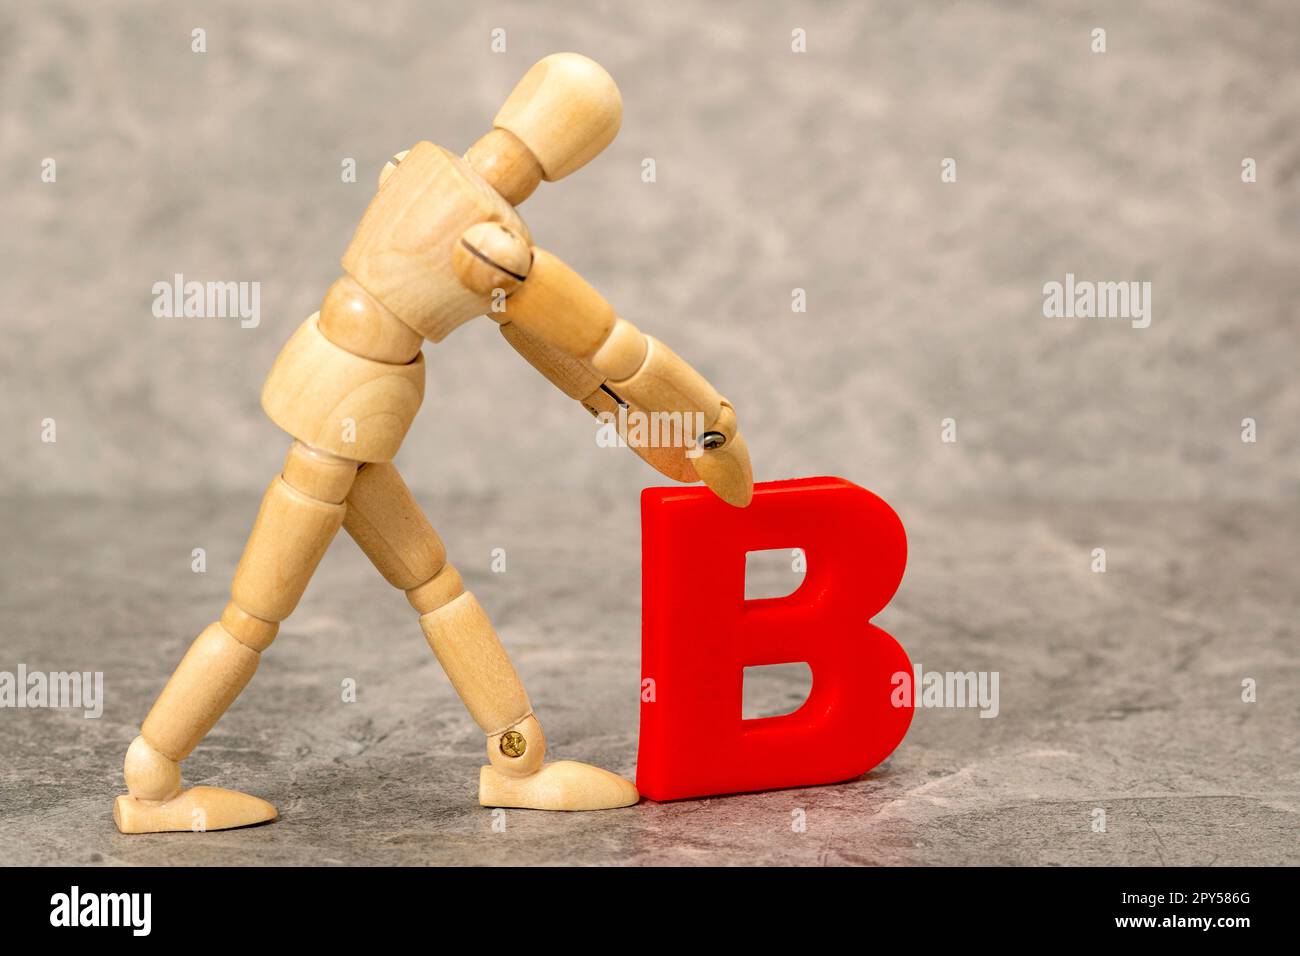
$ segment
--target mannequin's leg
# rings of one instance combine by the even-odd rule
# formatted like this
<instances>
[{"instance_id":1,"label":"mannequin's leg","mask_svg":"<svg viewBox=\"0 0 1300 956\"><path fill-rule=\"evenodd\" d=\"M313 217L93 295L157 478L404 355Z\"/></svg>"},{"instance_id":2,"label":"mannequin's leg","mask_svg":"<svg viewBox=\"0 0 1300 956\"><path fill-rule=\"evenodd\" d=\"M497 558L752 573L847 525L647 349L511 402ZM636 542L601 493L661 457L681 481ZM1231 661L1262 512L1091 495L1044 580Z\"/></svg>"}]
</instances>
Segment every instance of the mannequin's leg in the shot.
<instances>
[{"instance_id":1,"label":"mannequin's leg","mask_svg":"<svg viewBox=\"0 0 1300 956\"><path fill-rule=\"evenodd\" d=\"M203 786L182 790L180 764L215 725L250 680L264 651L273 641L280 622L292 612L344 518L344 501L356 474L357 463L294 442L281 475L270 483L234 578L231 599L218 621L211 624L196 638L152 708L126 755L124 774L129 793L116 799L113 819L123 833L225 829L273 820L277 811L264 800L232 790Z\"/></svg>"},{"instance_id":2,"label":"mannequin's leg","mask_svg":"<svg viewBox=\"0 0 1300 956\"><path fill-rule=\"evenodd\" d=\"M633 784L603 769L572 761L544 764L545 738L524 689L505 650L473 593L466 591L458 571L447 562L444 546L392 464L367 464L361 468L347 498L346 529L389 582L406 593L430 645L474 720L487 736L488 765L481 769L479 798L482 805L560 810L592 810L625 806L638 802L638 794Z\"/></svg>"}]
</instances>

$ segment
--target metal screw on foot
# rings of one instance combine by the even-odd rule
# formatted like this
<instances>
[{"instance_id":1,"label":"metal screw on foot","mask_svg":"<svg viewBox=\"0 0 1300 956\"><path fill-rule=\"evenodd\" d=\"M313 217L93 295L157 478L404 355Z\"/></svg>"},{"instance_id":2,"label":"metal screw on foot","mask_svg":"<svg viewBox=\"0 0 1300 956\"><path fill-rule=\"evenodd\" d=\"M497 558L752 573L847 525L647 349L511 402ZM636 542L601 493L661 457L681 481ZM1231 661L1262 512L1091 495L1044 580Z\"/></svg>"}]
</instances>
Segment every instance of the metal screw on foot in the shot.
<instances>
[{"instance_id":1,"label":"metal screw on foot","mask_svg":"<svg viewBox=\"0 0 1300 956\"><path fill-rule=\"evenodd\" d=\"M527 742L524 736L516 731L507 731L500 740L500 751L508 757L514 758L521 757L526 752Z\"/></svg>"}]
</instances>

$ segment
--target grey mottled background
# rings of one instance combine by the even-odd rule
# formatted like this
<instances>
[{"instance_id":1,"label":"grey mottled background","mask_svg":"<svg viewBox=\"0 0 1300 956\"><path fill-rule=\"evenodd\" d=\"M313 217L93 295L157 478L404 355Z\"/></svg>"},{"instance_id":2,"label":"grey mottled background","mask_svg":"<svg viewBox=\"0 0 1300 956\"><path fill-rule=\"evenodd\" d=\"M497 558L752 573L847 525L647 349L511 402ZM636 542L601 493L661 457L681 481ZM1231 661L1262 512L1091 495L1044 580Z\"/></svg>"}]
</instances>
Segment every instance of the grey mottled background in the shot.
<instances>
[{"instance_id":1,"label":"grey mottled background","mask_svg":"<svg viewBox=\"0 0 1300 956\"><path fill-rule=\"evenodd\" d=\"M697 364L739 408L760 480L823 473L846 475L892 499L907 497L1277 498L1297 493L1300 211L1300 8L1290 4L1168 3L1140 4L380 4L6 4L0 27L0 165L4 186L4 443L0 487L21 492L129 495L151 490L260 489L278 465L285 440L258 408L259 387L280 345L320 301L386 157L424 137L461 151L482 133L519 74L544 53L571 48L599 59L618 80L626 103L623 131L605 155L566 181L545 186L522 207L536 237L587 275L620 311ZM630 489L655 477L630 456L595 449L591 422L508 349L485 320L428 349L428 397L400 459L418 489L509 488L520 480L580 492L598 485ZM1041 286L1069 271L1082 278L1152 281L1155 321L1141 332L1120 321L1043 318ZM228 320L155 319L151 284L179 272L192 279L261 281L263 322L255 331ZM58 450L34 442L47 415L59 424ZM958 445L938 441L940 419L958 420ZM808 54L790 53L791 27L809 31ZM1089 51L1092 26L1108 29L1108 53ZM208 30L208 53L190 53L191 27ZM1259 421L1258 445L1238 440L1245 416ZM490 53L489 30L507 29L508 53ZM809 312L791 314L791 288L807 289ZM957 158L958 183L940 183L939 162ZM40 182L40 160L58 160L58 184ZM1258 160L1259 182L1240 182L1242 157ZM358 160L359 182L340 182L342 158ZM657 160L658 182L640 182L641 158Z\"/></svg>"},{"instance_id":2,"label":"grey mottled background","mask_svg":"<svg viewBox=\"0 0 1300 956\"><path fill-rule=\"evenodd\" d=\"M7 510L0 578L0 669L105 669L110 699L102 721L59 712L0 711L0 862L1296 862L1297 690L1300 223L1300 6L1274 3L308 3L5 3L0 6L0 385L0 506ZM577 267L628 317L695 363L738 407L760 480L836 473L878 492L900 512L912 538L908 578L881 620L927 668L1001 670L1003 716L924 711L885 768L841 786L568 818L516 812L507 843L472 801L481 740L449 690L404 603L340 541L242 699L185 768L190 780L246 788L275 800L284 817L270 828L201 837L119 837L108 818L125 746L186 644L218 611L259 497L288 443L258 408L259 387L278 349L324 294L385 158L425 137L460 152L480 135L514 82L540 55L569 48L598 58L620 83L626 110L620 138L586 170L538 191L521 209L537 240ZM556 753L633 771L638 669L637 491L659 478L629 453L595 448L591 420L522 362L484 318L429 348L426 403L398 460L519 661ZM1153 283L1153 324L1042 317L1042 287L1065 276ZM193 280L259 280L263 323L153 317L150 286L179 272ZM340 707L337 682L350 674L362 685L358 705ZM789 834L790 808L808 809L809 836ZM491 547L512 555L507 575L487 571ZM1111 811L1110 836L1088 829L1096 806ZM208 574L189 573L193 546L209 548ZM1242 678L1259 680L1259 704L1239 702ZM1110 551L1107 575L1087 571L1096 546ZM491 28L507 29L508 53L489 52ZM791 288L807 289L808 313L790 313ZM958 443L939 442L942 418L958 420ZM793 27L808 30L808 53L789 52ZM1089 51L1092 27L1107 29L1108 53ZM957 158L958 183L939 182L943 158ZM207 29L207 54L189 52L193 27ZM1242 418L1258 420L1259 442L1240 442ZM40 443L43 418L57 419L58 444ZM43 158L58 160L57 184L40 182ZM359 182L340 182L343 158L357 159ZM1240 182L1245 156L1258 160L1258 183ZM656 159L658 182L640 182L642 158ZM768 704L800 698L776 682Z\"/></svg>"}]
</instances>

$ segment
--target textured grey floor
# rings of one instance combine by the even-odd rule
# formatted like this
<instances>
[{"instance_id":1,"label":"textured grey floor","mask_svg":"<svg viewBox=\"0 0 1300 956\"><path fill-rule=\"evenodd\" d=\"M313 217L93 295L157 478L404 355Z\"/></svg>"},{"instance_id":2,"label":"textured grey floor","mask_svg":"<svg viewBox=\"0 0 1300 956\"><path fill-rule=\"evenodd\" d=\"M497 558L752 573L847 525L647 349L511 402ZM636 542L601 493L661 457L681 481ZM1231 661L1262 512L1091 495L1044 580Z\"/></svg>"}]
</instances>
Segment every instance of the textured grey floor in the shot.
<instances>
[{"instance_id":1,"label":"textured grey floor","mask_svg":"<svg viewBox=\"0 0 1300 956\"><path fill-rule=\"evenodd\" d=\"M5 501L12 538L0 569L4 670L22 661L52 669L104 670L108 705L98 721L65 711L0 710L0 859L7 863L661 863L710 864L793 863L1296 864L1298 683L1294 651L1300 528L1293 509L1253 506L1012 505L902 511L910 533L911 562L899 596L879 620L929 669L1000 671L1001 714L984 720L972 710L919 710L907 739L887 764L860 780L821 788L701 800L582 815L507 810L503 833L473 798L483 740L444 679L402 597L382 582L346 536L337 542L246 693L185 766L189 780L242 788L275 801L283 818L264 828L197 835L120 836L109 817L125 746L188 641L218 610L257 500L246 497L216 505L171 499L133 507L78 501ZM591 504L564 498L423 500L512 652L547 728L552 753L633 773L638 702L639 596L635 494L598 501L607 516L594 534ZM774 709L796 689L768 679L760 702ZM195 545L208 548L208 573L192 574L189 555ZM1107 573L1089 571L1090 550L1108 549ZM1244 677L1258 681L1258 703L1240 701ZM340 682L355 678L359 701L341 703ZM494 547L506 549L506 573L488 570ZM795 809L806 811L807 832L791 832ZM1106 833L1091 830L1096 807L1107 812Z\"/></svg>"}]
</instances>

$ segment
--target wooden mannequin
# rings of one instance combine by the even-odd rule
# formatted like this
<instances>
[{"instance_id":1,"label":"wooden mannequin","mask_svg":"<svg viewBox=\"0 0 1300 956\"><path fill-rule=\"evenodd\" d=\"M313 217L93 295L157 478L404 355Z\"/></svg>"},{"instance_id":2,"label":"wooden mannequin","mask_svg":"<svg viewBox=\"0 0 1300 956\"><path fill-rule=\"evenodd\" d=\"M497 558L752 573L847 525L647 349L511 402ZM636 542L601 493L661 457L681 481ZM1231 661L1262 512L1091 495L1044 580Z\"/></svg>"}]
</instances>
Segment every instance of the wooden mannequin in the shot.
<instances>
[{"instance_id":1,"label":"wooden mannequin","mask_svg":"<svg viewBox=\"0 0 1300 956\"><path fill-rule=\"evenodd\" d=\"M527 72L495 118L494 127L461 158L426 141L395 157L380 174L380 186L341 262L345 273L281 351L263 389L262 404L269 416L294 438L282 471L268 487L234 579L231 599L219 618L198 636L156 701L125 757L126 794L115 800L114 821L123 833L231 828L275 819L275 807L246 793L204 786L182 789L180 766L247 684L340 527L345 527L389 583L405 591L434 653L487 739L488 764L481 769L479 799L486 806L586 811L630 805L639 799L633 784L602 769L571 761L544 764L545 738L511 660L391 461L422 401L424 381L423 341L439 342L457 326L485 312L500 324L506 340L545 376L595 415L624 403L641 411L701 413L709 428L696 448L635 448L660 471L683 482L702 479L720 496L737 507L747 505L753 490L749 460L732 408L699 374L656 340L642 335L560 259L534 246L516 208L541 182L558 180L582 167L612 141L621 123L621 98L614 82L598 64L575 53L548 55Z\"/></svg>"}]
</instances>

